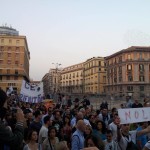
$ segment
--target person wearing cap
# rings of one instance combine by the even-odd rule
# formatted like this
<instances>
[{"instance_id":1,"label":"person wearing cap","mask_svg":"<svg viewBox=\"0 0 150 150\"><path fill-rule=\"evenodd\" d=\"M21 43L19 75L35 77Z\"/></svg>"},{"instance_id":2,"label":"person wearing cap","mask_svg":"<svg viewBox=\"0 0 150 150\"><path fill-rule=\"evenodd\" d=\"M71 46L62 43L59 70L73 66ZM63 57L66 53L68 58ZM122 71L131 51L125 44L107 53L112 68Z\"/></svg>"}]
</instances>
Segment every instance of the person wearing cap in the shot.
<instances>
[{"instance_id":1,"label":"person wearing cap","mask_svg":"<svg viewBox=\"0 0 150 150\"><path fill-rule=\"evenodd\" d=\"M10 149L14 149L16 150L20 149L21 144L22 146L24 135L24 126L23 128L24 115L22 110L18 108L16 113L16 117L17 123L16 123L14 131L12 133L11 129L7 129L9 128L4 124L6 112L7 112L7 96L5 92L1 89L0 90L0 149L4 149L6 147Z\"/></svg>"}]
</instances>

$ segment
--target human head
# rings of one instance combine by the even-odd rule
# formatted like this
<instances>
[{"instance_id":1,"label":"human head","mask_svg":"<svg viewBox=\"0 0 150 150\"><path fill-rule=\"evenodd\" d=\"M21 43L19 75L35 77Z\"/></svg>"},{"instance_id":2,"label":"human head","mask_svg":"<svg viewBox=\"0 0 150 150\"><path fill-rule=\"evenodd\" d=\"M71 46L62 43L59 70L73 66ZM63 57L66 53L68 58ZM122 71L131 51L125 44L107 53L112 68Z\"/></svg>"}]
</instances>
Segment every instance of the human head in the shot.
<instances>
[{"instance_id":1,"label":"human head","mask_svg":"<svg viewBox=\"0 0 150 150\"><path fill-rule=\"evenodd\" d=\"M107 130L106 135L107 141L110 142L112 141L112 136L113 138L112 131L111 130Z\"/></svg>"},{"instance_id":2,"label":"human head","mask_svg":"<svg viewBox=\"0 0 150 150\"><path fill-rule=\"evenodd\" d=\"M117 126L118 125L120 124L120 119L118 115L119 114L115 114L113 117L114 122Z\"/></svg>"},{"instance_id":3,"label":"human head","mask_svg":"<svg viewBox=\"0 0 150 150\"><path fill-rule=\"evenodd\" d=\"M49 125L50 123L50 116L48 115L46 116L45 116L43 120L45 122L43 123Z\"/></svg>"},{"instance_id":4,"label":"human head","mask_svg":"<svg viewBox=\"0 0 150 150\"><path fill-rule=\"evenodd\" d=\"M34 113L35 118L41 120L42 116L42 114L40 110L36 110Z\"/></svg>"},{"instance_id":5,"label":"human head","mask_svg":"<svg viewBox=\"0 0 150 150\"><path fill-rule=\"evenodd\" d=\"M86 125L85 130L85 134L87 135L91 135L92 133L92 129L90 125Z\"/></svg>"},{"instance_id":6,"label":"human head","mask_svg":"<svg viewBox=\"0 0 150 150\"><path fill-rule=\"evenodd\" d=\"M77 129L83 132L85 131L85 129L86 125L83 120L78 120L77 124L76 128L77 126Z\"/></svg>"},{"instance_id":7,"label":"human head","mask_svg":"<svg viewBox=\"0 0 150 150\"><path fill-rule=\"evenodd\" d=\"M122 131L124 134L128 134L128 133L130 129L130 124L122 124L121 127Z\"/></svg>"},{"instance_id":8,"label":"human head","mask_svg":"<svg viewBox=\"0 0 150 150\"><path fill-rule=\"evenodd\" d=\"M99 130L104 134L106 130L106 126L104 122L100 120L99 120L97 121L96 122L96 129Z\"/></svg>"},{"instance_id":9,"label":"human head","mask_svg":"<svg viewBox=\"0 0 150 150\"><path fill-rule=\"evenodd\" d=\"M33 130L30 130L28 133L27 141L30 142L31 140L36 141L37 141L38 137L37 131Z\"/></svg>"},{"instance_id":10,"label":"human head","mask_svg":"<svg viewBox=\"0 0 150 150\"><path fill-rule=\"evenodd\" d=\"M85 142L85 147L96 147L101 150L104 150L104 144L102 140L96 136L94 135L90 135L86 137Z\"/></svg>"},{"instance_id":11,"label":"human head","mask_svg":"<svg viewBox=\"0 0 150 150\"><path fill-rule=\"evenodd\" d=\"M108 109L106 108L102 108L102 112L101 110L103 116L107 116L108 114Z\"/></svg>"},{"instance_id":12,"label":"human head","mask_svg":"<svg viewBox=\"0 0 150 150\"><path fill-rule=\"evenodd\" d=\"M84 118L82 117L84 117L82 112L78 112L76 117L78 121L79 120Z\"/></svg>"},{"instance_id":13,"label":"human head","mask_svg":"<svg viewBox=\"0 0 150 150\"><path fill-rule=\"evenodd\" d=\"M48 130L48 137L52 139L56 136L56 128L52 126L53 127L49 127Z\"/></svg>"}]
</instances>

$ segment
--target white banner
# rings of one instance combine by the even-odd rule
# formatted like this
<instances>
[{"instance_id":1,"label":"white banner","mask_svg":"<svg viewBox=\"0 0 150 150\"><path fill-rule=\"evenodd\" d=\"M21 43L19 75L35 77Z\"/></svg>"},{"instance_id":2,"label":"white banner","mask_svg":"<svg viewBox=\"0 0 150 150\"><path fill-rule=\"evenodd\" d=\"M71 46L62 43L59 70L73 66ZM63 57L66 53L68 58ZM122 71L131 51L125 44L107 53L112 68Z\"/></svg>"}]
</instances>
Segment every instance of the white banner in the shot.
<instances>
[{"instance_id":1,"label":"white banner","mask_svg":"<svg viewBox=\"0 0 150 150\"><path fill-rule=\"evenodd\" d=\"M123 109L118 109L118 113L121 121L121 124L127 124L132 123L143 122L150 121L150 107L145 107L141 108L137 108Z\"/></svg>"},{"instance_id":2,"label":"white banner","mask_svg":"<svg viewBox=\"0 0 150 150\"><path fill-rule=\"evenodd\" d=\"M43 84L42 82L36 85L27 83L27 82L23 80L20 94L20 99L25 102L34 103L38 103L42 101L43 99Z\"/></svg>"}]
</instances>

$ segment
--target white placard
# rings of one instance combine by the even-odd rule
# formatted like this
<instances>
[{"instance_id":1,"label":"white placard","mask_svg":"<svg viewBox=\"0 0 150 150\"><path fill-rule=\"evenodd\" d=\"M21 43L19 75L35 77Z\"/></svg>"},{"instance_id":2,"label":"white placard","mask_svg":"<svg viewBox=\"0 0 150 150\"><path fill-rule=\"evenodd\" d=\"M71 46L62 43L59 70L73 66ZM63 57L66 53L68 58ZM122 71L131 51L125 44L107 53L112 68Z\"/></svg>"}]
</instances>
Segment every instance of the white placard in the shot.
<instances>
[{"instance_id":1,"label":"white placard","mask_svg":"<svg viewBox=\"0 0 150 150\"><path fill-rule=\"evenodd\" d=\"M20 95L19 97L21 101L32 103L38 103L42 101L43 99L43 84L42 82L36 85L30 84L23 80L21 90Z\"/></svg>"},{"instance_id":2,"label":"white placard","mask_svg":"<svg viewBox=\"0 0 150 150\"><path fill-rule=\"evenodd\" d=\"M137 108L123 109L118 109L118 113L121 121L121 124L135 123L139 122L143 122L150 121L150 107L145 107L141 108Z\"/></svg>"}]
</instances>

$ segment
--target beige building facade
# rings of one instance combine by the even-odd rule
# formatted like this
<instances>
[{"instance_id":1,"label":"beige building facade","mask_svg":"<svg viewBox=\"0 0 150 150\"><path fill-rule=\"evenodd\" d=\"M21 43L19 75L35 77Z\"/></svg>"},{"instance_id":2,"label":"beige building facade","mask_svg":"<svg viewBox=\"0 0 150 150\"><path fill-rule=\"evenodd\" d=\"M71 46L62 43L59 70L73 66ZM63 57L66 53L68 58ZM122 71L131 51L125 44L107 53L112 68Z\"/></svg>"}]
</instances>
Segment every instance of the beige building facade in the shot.
<instances>
[{"instance_id":1,"label":"beige building facade","mask_svg":"<svg viewBox=\"0 0 150 150\"><path fill-rule=\"evenodd\" d=\"M0 88L2 88L5 92L11 85L16 92L20 92L22 81L23 79L27 81L29 81L29 67L30 53L28 47L27 40L25 36L20 36L18 32L14 29L7 27L0 27Z\"/></svg>"},{"instance_id":2,"label":"beige building facade","mask_svg":"<svg viewBox=\"0 0 150 150\"><path fill-rule=\"evenodd\" d=\"M76 64L65 68L61 71L61 93L65 93L69 94L67 93L74 94L82 94L83 92L83 87L84 89L83 84L83 63L78 63L80 64Z\"/></svg>"},{"instance_id":3,"label":"beige building facade","mask_svg":"<svg viewBox=\"0 0 150 150\"><path fill-rule=\"evenodd\" d=\"M105 93L105 92L104 88L103 88L106 83L106 71L104 59L103 57L95 57L91 58L84 62L84 67L83 71L84 77L84 93L87 94L93 94L104 95Z\"/></svg>"},{"instance_id":4,"label":"beige building facade","mask_svg":"<svg viewBox=\"0 0 150 150\"><path fill-rule=\"evenodd\" d=\"M118 97L131 96L131 97L139 99L146 96L150 96L150 51L150 47L143 47L133 46L126 49L122 50L107 57L106 56L107 75L107 83L105 87L105 88L107 95L117 96Z\"/></svg>"}]
</instances>

